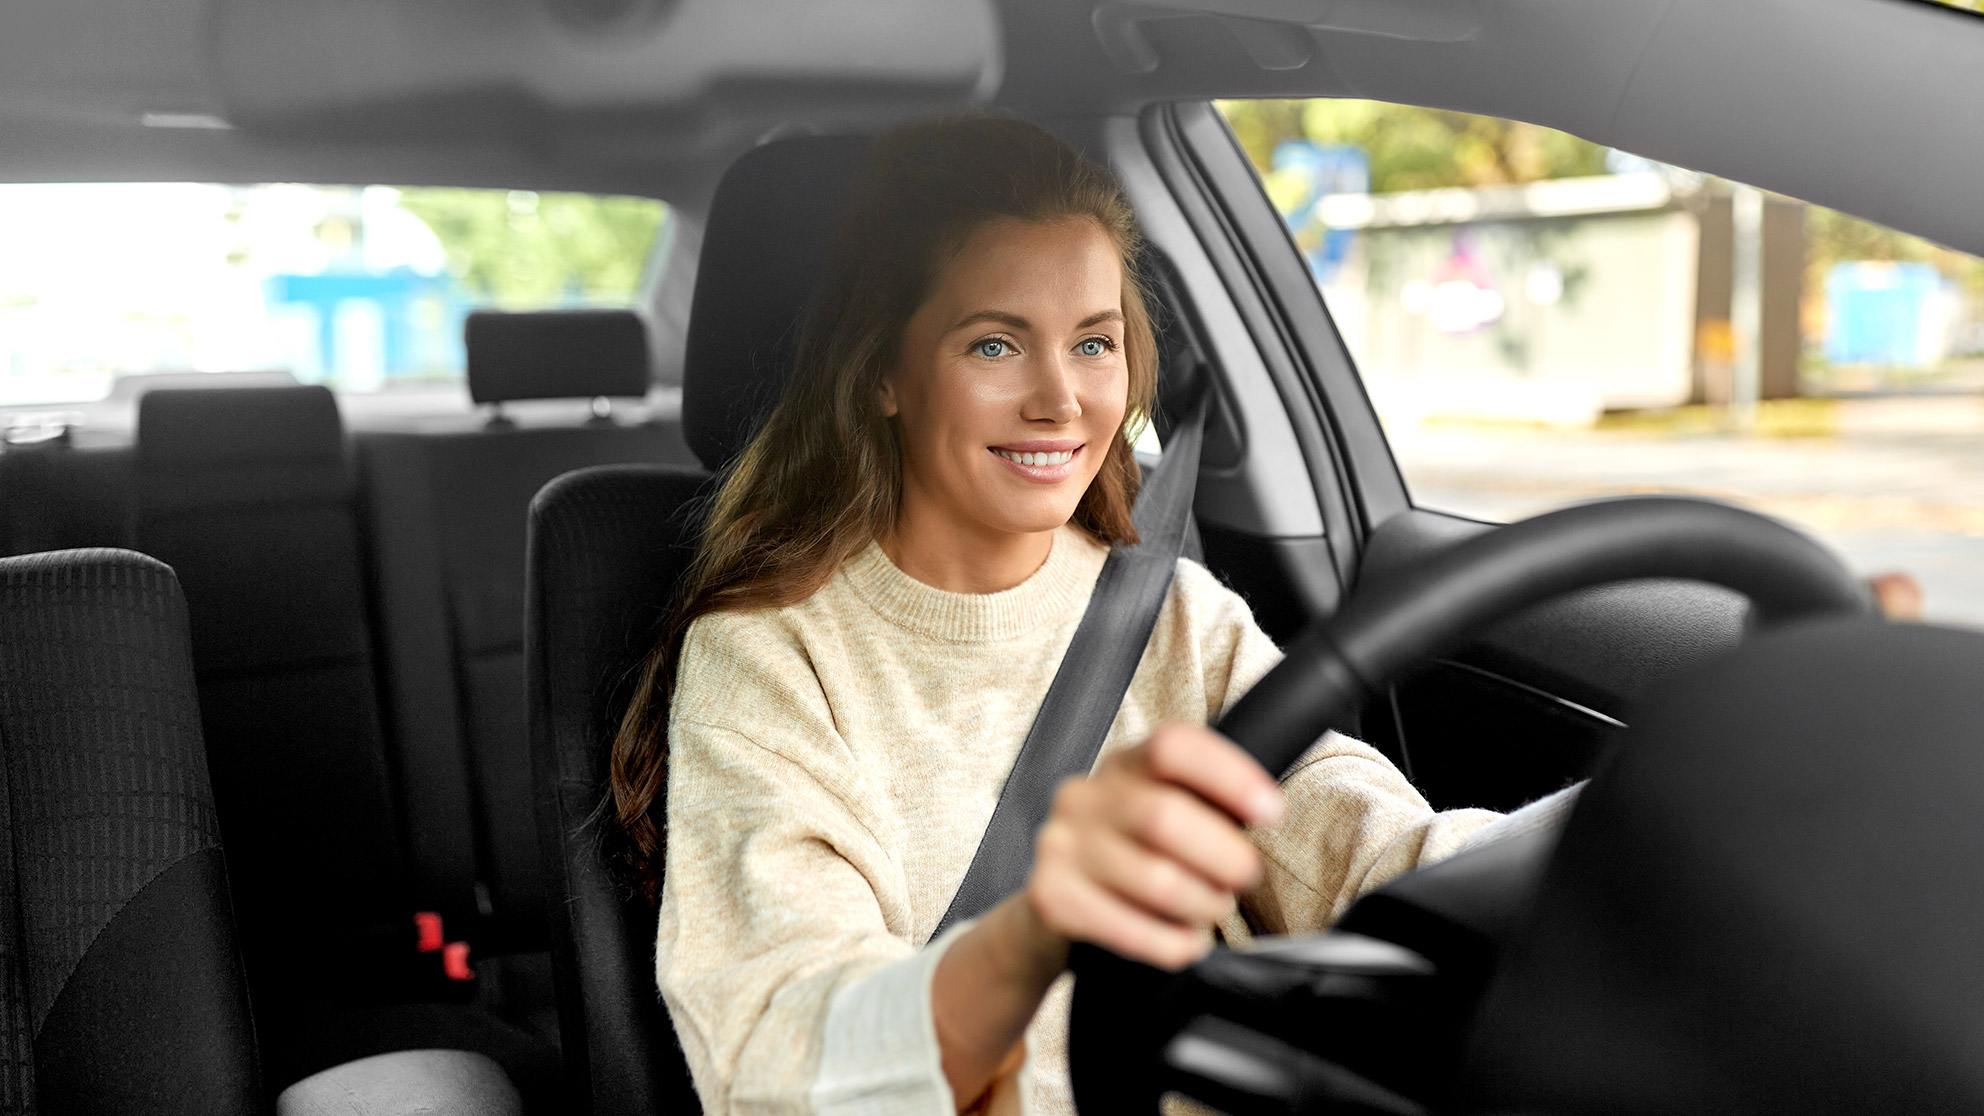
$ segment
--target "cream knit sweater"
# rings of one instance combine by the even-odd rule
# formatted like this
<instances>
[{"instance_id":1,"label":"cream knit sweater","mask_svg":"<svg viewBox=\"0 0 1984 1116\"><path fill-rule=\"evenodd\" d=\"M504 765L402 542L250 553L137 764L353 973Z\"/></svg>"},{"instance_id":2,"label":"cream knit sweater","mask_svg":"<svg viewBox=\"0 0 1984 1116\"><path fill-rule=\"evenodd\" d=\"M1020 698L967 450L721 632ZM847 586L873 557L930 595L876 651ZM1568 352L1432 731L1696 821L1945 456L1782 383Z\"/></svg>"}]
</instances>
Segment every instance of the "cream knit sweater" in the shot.
<instances>
[{"instance_id":1,"label":"cream knit sweater","mask_svg":"<svg viewBox=\"0 0 1984 1116\"><path fill-rule=\"evenodd\" d=\"M1070 526L1058 532L1046 563L1019 587L989 595L955 594L913 581L872 544L809 599L784 609L705 615L687 632L670 719L666 865L658 933L657 978L707 1113L893 1113L950 1116L956 1107L941 1071L929 1005L930 972L957 929L928 942L966 870L1028 729L1084 610L1107 550ZM1285 783L1287 814L1277 830L1253 834L1267 865L1266 879L1222 933L1233 942L1260 931L1310 931L1326 926L1361 892L1419 863L1451 852L1496 814L1477 810L1436 813L1379 752L1333 733L1311 748ZM1166 721L1209 722L1280 659L1242 601L1195 562L1183 560L1104 750L1132 746ZM1039 1116L1072 1112L1065 1057L1069 978L1061 979L1027 1030L1028 1058L1017 1078L994 1087L1002 1109L1015 1100Z\"/></svg>"}]
</instances>

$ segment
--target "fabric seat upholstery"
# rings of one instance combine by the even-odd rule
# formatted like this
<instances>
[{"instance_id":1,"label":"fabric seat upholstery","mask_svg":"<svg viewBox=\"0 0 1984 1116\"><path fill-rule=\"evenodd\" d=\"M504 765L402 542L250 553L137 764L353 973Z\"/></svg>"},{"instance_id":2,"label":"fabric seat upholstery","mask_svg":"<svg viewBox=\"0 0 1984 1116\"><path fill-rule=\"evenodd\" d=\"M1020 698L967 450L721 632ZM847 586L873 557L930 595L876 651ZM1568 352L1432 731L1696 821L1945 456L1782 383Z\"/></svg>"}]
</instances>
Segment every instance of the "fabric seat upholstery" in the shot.
<instances>
[{"instance_id":1,"label":"fabric seat upholstery","mask_svg":"<svg viewBox=\"0 0 1984 1116\"><path fill-rule=\"evenodd\" d=\"M680 576L693 552L695 502L711 481L705 472L689 468L621 466L586 470L558 478L534 502L531 523L531 602L527 621L532 753L545 855L564 898L565 918L554 920L552 946L557 984L568 1112L605 1114L697 1111L696 1097L654 985L655 911L631 893L600 851L608 748L643 657L652 646Z\"/></svg>"},{"instance_id":2,"label":"fabric seat upholstery","mask_svg":"<svg viewBox=\"0 0 1984 1116\"><path fill-rule=\"evenodd\" d=\"M568 1110L601 1115L696 1111L696 1096L654 983L655 911L630 893L601 852L600 827L610 744L641 661L659 634L658 624L693 549L700 500L713 488L711 478L744 446L789 370L803 309L817 281L846 190L868 144L863 137L796 137L763 145L741 157L720 182L705 231L685 356L683 432L707 471L690 468L599 468L568 475L549 485L532 506L525 654L540 834L562 898L552 937Z\"/></svg>"},{"instance_id":3,"label":"fabric seat upholstery","mask_svg":"<svg viewBox=\"0 0 1984 1116\"><path fill-rule=\"evenodd\" d=\"M81 550L0 559L0 835L0 1008L0 1111L26 1113L256 1114L266 1105L206 761L189 647L187 608L171 569L129 551Z\"/></svg>"},{"instance_id":4,"label":"fabric seat upholstery","mask_svg":"<svg viewBox=\"0 0 1984 1116\"><path fill-rule=\"evenodd\" d=\"M500 417L474 426L364 433L355 438L368 550L372 555L384 652L389 735L403 787L414 886L423 906L441 911L451 936L467 937L480 957L546 950L547 892L533 816L522 680L526 524L531 499L546 482L565 472L600 463L690 461L676 425L609 418L521 423ZM480 402L642 395L649 385L649 354L643 321L628 311L481 312L471 315L466 333L470 392Z\"/></svg>"},{"instance_id":5,"label":"fabric seat upholstery","mask_svg":"<svg viewBox=\"0 0 1984 1116\"><path fill-rule=\"evenodd\" d=\"M259 1003L284 1006L386 996L380 959L412 952L413 929L377 697L353 499L356 485L335 401L322 387L154 391L141 400L138 424L138 547L174 567L189 599L195 665L217 800L234 859L248 963ZM299 807L306 795L313 824L300 824Z\"/></svg>"},{"instance_id":6,"label":"fabric seat upholstery","mask_svg":"<svg viewBox=\"0 0 1984 1116\"><path fill-rule=\"evenodd\" d=\"M542 1095L556 1057L552 1044L464 1001L477 987L442 979L440 954L417 951L402 823L382 726L373 639L356 510L356 476L334 397L321 386L154 391L140 401L135 532L139 546L175 567L187 595L200 703L220 820L231 851L244 951L270 1083L278 1087L331 1065L396 1049L447 1048L480 1051L501 1063L531 1104Z\"/></svg>"}]
</instances>

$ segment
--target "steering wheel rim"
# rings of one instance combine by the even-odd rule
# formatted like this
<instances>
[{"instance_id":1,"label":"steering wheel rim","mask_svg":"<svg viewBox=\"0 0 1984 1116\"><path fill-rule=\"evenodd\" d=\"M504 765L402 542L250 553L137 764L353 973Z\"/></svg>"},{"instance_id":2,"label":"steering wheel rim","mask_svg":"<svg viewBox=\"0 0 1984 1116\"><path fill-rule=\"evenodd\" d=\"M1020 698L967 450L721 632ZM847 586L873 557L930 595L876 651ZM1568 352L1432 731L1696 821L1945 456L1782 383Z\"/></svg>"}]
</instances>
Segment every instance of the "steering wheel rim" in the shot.
<instances>
[{"instance_id":1,"label":"steering wheel rim","mask_svg":"<svg viewBox=\"0 0 1984 1116\"><path fill-rule=\"evenodd\" d=\"M1872 613L1871 593L1825 548L1792 527L1732 505L1688 497L1621 497L1554 511L1474 537L1397 574L1360 588L1335 615L1290 644L1284 659L1214 725L1279 778L1331 726L1416 668L1467 643L1490 625L1564 593L1635 578L1682 578L1720 585L1746 595L1760 627L1821 616ZM1166 989L1177 977L1091 946L1079 945L1069 961L1077 976L1070 1025L1070 1063L1077 1106L1082 1113L1153 1113L1164 1084L1157 1051L1176 1021L1165 1008Z\"/></svg>"}]
</instances>

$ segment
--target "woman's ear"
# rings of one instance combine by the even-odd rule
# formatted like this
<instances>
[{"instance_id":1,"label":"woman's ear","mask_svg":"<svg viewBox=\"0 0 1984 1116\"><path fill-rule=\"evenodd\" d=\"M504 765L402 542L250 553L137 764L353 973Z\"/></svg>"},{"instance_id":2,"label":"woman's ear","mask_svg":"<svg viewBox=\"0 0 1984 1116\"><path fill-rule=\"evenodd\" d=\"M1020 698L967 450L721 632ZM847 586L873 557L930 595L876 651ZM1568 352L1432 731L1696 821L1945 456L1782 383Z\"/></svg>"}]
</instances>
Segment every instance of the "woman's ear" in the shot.
<instances>
[{"instance_id":1,"label":"woman's ear","mask_svg":"<svg viewBox=\"0 0 1984 1116\"><path fill-rule=\"evenodd\" d=\"M883 417L894 417L898 414L899 408L893 389L893 376L883 378L877 390L877 398Z\"/></svg>"}]
</instances>

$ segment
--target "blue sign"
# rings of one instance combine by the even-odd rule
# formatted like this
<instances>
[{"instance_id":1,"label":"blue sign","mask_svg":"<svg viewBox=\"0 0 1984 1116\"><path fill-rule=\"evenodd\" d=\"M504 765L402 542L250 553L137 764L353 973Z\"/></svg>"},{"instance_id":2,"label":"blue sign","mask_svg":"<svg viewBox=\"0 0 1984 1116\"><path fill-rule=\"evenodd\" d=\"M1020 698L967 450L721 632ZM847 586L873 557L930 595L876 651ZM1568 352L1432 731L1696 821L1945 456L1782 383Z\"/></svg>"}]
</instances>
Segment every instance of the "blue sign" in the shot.
<instances>
[{"instance_id":1,"label":"blue sign","mask_svg":"<svg viewBox=\"0 0 1984 1116\"><path fill-rule=\"evenodd\" d=\"M308 308L315 318L317 358L314 371L299 367L299 379L334 380L346 388L374 387L385 378L459 371L465 365L460 332L466 309L446 276L425 276L407 267L388 271L275 275L266 280L265 296L272 309L285 306Z\"/></svg>"},{"instance_id":2,"label":"blue sign","mask_svg":"<svg viewBox=\"0 0 1984 1116\"><path fill-rule=\"evenodd\" d=\"M1331 228L1321 220L1317 202L1328 194L1367 194L1371 188L1369 158L1361 148L1349 145L1319 145L1306 140L1287 140L1275 147L1270 166L1270 193L1318 282L1328 282L1336 275L1354 242L1355 230Z\"/></svg>"},{"instance_id":3,"label":"blue sign","mask_svg":"<svg viewBox=\"0 0 1984 1116\"><path fill-rule=\"evenodd\" d=\"M1825 355L1829 363L1924 367L1934 364L1942 355L1935 329L1936 302L1948 283L1929 263L1861 262L1836 263L1829 271L1825 285L1827 308Z\"/></svg>"}]
</instances>

